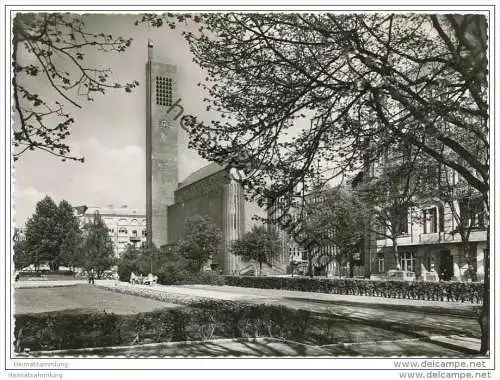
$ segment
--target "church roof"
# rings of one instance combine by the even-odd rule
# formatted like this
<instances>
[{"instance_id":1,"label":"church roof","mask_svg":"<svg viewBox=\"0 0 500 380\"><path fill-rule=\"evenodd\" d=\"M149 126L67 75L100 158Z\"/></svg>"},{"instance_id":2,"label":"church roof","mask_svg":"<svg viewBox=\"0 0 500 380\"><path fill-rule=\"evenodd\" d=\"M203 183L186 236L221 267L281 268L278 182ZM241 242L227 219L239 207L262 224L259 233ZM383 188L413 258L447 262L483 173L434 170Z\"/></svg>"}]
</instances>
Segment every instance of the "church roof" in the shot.
<instances>
[{"instance_id":1,"label":"church roof","mask_svg":"<svg viewBox=\"0 0 500 380\"><path fill-rule=\"evenodd\" d=\"M212 175L217 173L225 169L224 167L216 163L211 163L192 173L183 181L178 184L178 189L182 188L197 182Z\"/></svg>"}]
</instances>

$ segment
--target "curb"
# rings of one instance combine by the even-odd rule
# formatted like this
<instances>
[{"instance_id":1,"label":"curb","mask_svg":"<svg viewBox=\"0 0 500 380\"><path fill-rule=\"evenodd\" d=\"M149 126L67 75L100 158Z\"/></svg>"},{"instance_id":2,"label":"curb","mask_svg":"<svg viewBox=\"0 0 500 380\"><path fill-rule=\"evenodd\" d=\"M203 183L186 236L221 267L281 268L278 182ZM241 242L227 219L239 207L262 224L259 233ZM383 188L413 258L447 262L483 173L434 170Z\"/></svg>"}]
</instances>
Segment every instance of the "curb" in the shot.
<instances>
[{"instance_id":1,"label":"curb","mask_svg":"<svg viewBox=\"0 0 500 380\"><path fill-rule=\"evenodd\" d=\"M468 354L475 355L479 355L479 349L475 349L463 346L449 341L449 337L440 335L438 336L429 336L423 340L448 348L461 351ZM477 344L480 348L480 339L468 338L471 344Z\"/></svg>"}]
</instances>

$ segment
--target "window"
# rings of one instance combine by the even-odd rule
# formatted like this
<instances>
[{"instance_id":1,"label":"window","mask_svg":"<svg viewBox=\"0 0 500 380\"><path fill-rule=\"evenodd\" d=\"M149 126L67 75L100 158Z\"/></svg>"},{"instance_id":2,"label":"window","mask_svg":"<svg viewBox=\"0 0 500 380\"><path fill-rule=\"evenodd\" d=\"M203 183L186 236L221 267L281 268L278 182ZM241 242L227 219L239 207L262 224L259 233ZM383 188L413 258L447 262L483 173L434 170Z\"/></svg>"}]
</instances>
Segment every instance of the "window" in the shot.
<instances>
[{"instance_id":1,"label":"window","mask_svg":"<svg viewBox=\"0 0 500 380\"><path fill-rule=\"evenodd\" d=\"M401 270L406 271L414 271L415 267L415 252L400 252L399 255L399 261L401 269Z\"/></svg>"},{"instance_id":2,"label":"window","mask_svg":"<svg viewBox=\"0 0 500 380\"><path fill-rule=\"evenodd\" d=\"M156 76L156 104L162 106L168 106L172 105L172 80L169 78Z\"/></svg>"},{"instance_id":3,"label":"window","mask_svg":"<svg viewBox=\"0 0 500 380\"><path fill-rule=\"evenodd\" d=\"M137 236L137 230L132 230L132 236Z\"/></svg>"},{"instance_id":4,"label":"window","mask_svg":"<svg viewBox=\"0 0 500 380\"><path fill-rule=\"evenodd\" d=\"M431 233L436 233L437 231L437 210L434 206L433 208L429 208L424 210L424 234Z\"/></svg>"},{"instance_id":5,"label":"window","mask_svg":"<svg viewBox=\"0 0 500 380\"><path fill-rule=\"evenodd\" d=\"M375 227L376 234L381 235L385 235L387 231L387 228L382 218L375 220L375 224L374 229Z\"/></svg>"},{"instance_id":6,"label":"window","mask_svg":"<svg viewBox=\"0 0 500 380\"><path fill-rule=\"evenodd\" d=\"M120 233L118 234L127 234L127 229L124 228L120 228L118 232Z\"/></svg>"},{"instance_id":7,"label":"window","mask_svg":"<svg viewBox=\"0 0 500 380\"><path fill-rule=\"evenodd\" d=\"M444 231L444 209L443 205L439 205L438 207L439 217L439 231L442 232Z\"/></svg>"},{"instance_id":8,"label":"window","mask_svg":"<svg viewBox=\"0 0 500 380\"><path fill-rule=\"evenodd\" d=\"M142 237L146 237L147 235L147 234L146 230L142 230Z\"/></svg>"},{"instance_id":9,"label":"window","mask_svg":"<svg viewBox=\"0 0 500 380\"><path fill-rule=\"evenodd\" d=\"M481 199L479 198L472 199L468 198L459 201L459 205L461 218L468 228L469 227L484 228L485 224L484 215L484 207Z\"/></svg>"},{"instance_id":10,"label":"window","mask_svg":"<svg viewBox=\"0 0 500 380\"><path fill-rule=\"evenodd\" d=\"M408 213L406 209L404 210L402 210L399 216L399 231L397 231L397 233L402 234L408 234Z\"/></svg>"},{"instance_id":11,"label":"window","mask_svg":"<svg viewBox=\"0 0 500 380\"><path fill-rule=\"evenodd\" d=\"M383 253L377 256L377 263L378 273L383 273L385 272L384 263L384 258L385 260Z\"/></svg>"}]
</instances>

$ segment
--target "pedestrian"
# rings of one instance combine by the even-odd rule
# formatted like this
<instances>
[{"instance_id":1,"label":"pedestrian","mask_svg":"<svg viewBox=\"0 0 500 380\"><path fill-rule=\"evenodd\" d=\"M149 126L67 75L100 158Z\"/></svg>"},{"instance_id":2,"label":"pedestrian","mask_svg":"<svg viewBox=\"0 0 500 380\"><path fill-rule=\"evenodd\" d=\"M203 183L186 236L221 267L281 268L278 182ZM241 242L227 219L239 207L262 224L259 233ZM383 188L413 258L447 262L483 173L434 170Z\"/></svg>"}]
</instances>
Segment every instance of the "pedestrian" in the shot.
<instances>
[{"instance_id":1,"label":"pedestrian","mask_svg":"<svg viewBox=\"0 0 500 380\"><path fill-rule=\"evenodd\" d=\"M89 275L89 283L93 285L94 285L94 277L95 279L94 271L95 270L91 269Z\"/></svg>"}]
</instances>

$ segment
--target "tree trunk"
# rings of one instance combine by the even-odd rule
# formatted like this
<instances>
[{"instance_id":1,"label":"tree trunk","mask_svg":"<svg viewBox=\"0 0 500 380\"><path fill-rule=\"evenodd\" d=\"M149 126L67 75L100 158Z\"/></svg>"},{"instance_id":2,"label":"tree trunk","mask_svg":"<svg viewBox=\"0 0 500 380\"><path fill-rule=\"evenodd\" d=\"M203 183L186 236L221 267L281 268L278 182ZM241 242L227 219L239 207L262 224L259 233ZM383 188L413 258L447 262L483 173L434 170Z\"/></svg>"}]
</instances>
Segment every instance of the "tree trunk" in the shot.
<instances>
[{"instance_id":1,"label":"tree trunk","mask_svg":"<svg viewBox=\"0 0 500 380\"><path fill-rule=\"evenodd\" d=\"M262 261L260 261L259 264L259 276L262 276Z\"/></svg>"},{"instance_id":2,"label":"tree trunk","mask_svg":"<svg viewBox=\"0 0 500 380\"><path fill-rule=\"evenodd\" d=\"M486 241L487 247L484 253L484 285L483 304L479 318L479 322L481 330L481 342L480 353L484 355L488 355L490 350L490 322L489 318L490 314L490 263L489 256L490 256L489 247L490 237L488 199L488 194L483 193L483 199L485 203L485 207L488 213L487 237Z\"/></svg>"},{"instance_id":3,"label":"tree trunk","mask_svg":"<svg viewBox=\"0 0 500 380\"><path fill-rule=\"evenodd\" d=\"M312 254L310 253L308 253L308 269L309 277L312 278L313 278L314 274L313 271L312 258Z\"/></svg>"},{"instance_id":4,"label":"tree trunk","mask_svg":"<svg viewBox=\"0 0 500 380\"><path fill-rule=\"evenodd\" d=\"M476 281L477 279L477 268L471 272L471 269L475 268L473 261L473 257L472 253L474 252L471 244L468 240L468 236L467 238L466 236L464 241L464 237L462 237L464 253L465 258L467 263L466 278L467 279L471 279L469 280Z\"/></svg>"},{"instance_id":5,"label":"tree trunk","mask_svg":"<svg viewBox=\"0 0 500 380\"><path fill-rule=\"evenodd\" d=\"M485 277L485 289L483 301L483 307L481 308L481 312L479 317L479 321L481 332L481 340L480 353L483 355L488 355L489 353L490 340L489 327L489 316L490 312L489 297L489 291L486 290L486 275Z\"/></svg>"},{"instance_id":6,"label":"tree trunk","mask_svg":"<svg viewBox=\"0 0 500 380\"><path fill-rule=\"evenodd\" d=\"M49 264L50 270L54 272L58 270L59 268L59 263L56 261L51 261Z\"/></svg>"},{"instance_id":7,"label":"tree trunk","mask_svg":"<svg viewBox=\"0 0 500 380\"><path fill-rule=\"evenodd\" d=\"M352 255L349 255L348 263L349 267L349 278L353 278L354 276L354 267L353 262Z\"/></svg>"},{"instance_id":8,"label":"tree trunk","mask_svg":"<svg viewBox=\"0 0 500 380\"><path fill-rule=\"evenodd\" d=\"M396 265L396 269L401 270L401 267L399 261L399 255L398 251L397 238L394 238L392 239L393 243L394 256Z\"/></svg>"},{"instance_id":9,"label":"tree trunk","mask_svg":"<svg viewBox=\"0 0 500 380\"><path fill-rule=\"evenodd\" d=\"M479 318L479 322L481 330L481 342L480 353L484 355L488 355L490 350L490 306L490 280L489 249L489 227L487 233L487 244L488 248L484 251L484 287L483 304Z\"/></svg>"}]
</instances>

